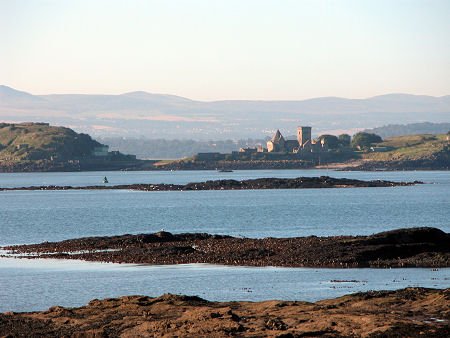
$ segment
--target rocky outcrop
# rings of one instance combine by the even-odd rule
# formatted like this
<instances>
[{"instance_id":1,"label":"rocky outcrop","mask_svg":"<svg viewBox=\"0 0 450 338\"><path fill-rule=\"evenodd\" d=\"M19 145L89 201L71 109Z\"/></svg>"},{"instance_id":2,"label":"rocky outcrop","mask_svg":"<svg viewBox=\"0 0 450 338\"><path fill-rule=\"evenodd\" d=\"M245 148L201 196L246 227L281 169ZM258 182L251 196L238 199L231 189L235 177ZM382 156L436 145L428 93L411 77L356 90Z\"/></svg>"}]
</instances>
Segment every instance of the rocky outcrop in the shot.
<instances>
[{"instance_id":1,"label":"rocky outcrop","mask_svg":"<svg viewBox=\"0 0 450 338\"><path fill-rule=\"evenodd\" d=\"M300 237L290 238L268 238L256 239L204 234L173 234L166 232L151 234L128 235L105 237L93 237L67 240L59 242L46 242L39 244L11 246L3 248L16 255L26 254L32 257L47 258L78 259L90 261L125 263L168 264L207 263L215 264L249 266L319 267L348 268L365 267L380 268L403 267L450 267L450 235L437 228L420 228L400 229L367 236Z\"/></svg>"},{"instance_id":2,"label":"rocky outcrop","mask_svg":"<svg viewBox=\"0 0 450 338\"><path fill-rule=\"evenodd\" d=\"M371 181L365 181L353 179L339 178L334 178L325 176L319 177L278 178L262 178L238 181L232 179L190 183L184 185L168 184L147 184L113 185L115 186L103 185L78 187L66 186L39 186L8 188L0 188L0 191L11 190L105 190L120 189L146 191L165 191L220 190L242 190L265 189L291 189L314 188L343 188L366 187L381 187L408 186L418 184L423 184L423 182L416 181L412 182L397 182L381 180Z\"/></svg>"},{"instance_id":3,"label":"rocky outcrop","mask_svg":"<svg viewBox=\"0 0 450 338\"><path fill-rule=\"evenodd\" d=\"M19 313L8 312L0 315L0 337L7 337L186 337L224 337L228 336L263 337L434 337L450 337L450 289L442 290L419 288L408 288L395 291L375 291L355 294L313 303L296 301L234 302L210 302L194 296L183 296L168 294L155 298L143 296L129 296L90 301L87 306L76 308L69 308L54 306L43 312Z\"/></svg>"}]
</instances>

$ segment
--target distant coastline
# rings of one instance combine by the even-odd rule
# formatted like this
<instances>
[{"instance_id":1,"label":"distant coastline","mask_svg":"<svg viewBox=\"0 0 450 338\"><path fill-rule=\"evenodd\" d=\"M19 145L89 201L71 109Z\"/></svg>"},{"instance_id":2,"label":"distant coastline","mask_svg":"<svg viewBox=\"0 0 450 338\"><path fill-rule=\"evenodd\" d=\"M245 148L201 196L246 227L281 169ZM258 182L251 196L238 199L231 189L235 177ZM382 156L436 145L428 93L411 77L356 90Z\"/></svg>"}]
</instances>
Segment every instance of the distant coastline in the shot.
<instances>
[{"instance_id":1,"label":"distant coastline","mask_svg":"<svg viewBox=\"0 0 450 338\"><path fill-rule=\"evenodd\" d=\"M308 131L308 137L300 136L301 142L292 147L296 141L285 140L278 131L270 142L271 149L257 148L241 148L228 154L224 154L217 152L199 153L189 158L167 161L136 159L136 155L128 155L115 151L109 151L109 147L94 140L89 135L79 134L68 128L51 126L47 123L0 123L0 172L63 172L116 170L131 171L140 170L144 171L165 170L238 170L277 169L307 169L325 167L346 170L450 170L450 134L436 135L409 135L390 138L383 140L376 135L359 133L354 136L350 144L350 135L339 135L348 137L345 145L334 135L323 135L315 140L310 138L310 127L298 127ZM360 136L376 136L378 141L370 141L359 138L362 143L354 142Z\"/></svg>"}]
</instances>

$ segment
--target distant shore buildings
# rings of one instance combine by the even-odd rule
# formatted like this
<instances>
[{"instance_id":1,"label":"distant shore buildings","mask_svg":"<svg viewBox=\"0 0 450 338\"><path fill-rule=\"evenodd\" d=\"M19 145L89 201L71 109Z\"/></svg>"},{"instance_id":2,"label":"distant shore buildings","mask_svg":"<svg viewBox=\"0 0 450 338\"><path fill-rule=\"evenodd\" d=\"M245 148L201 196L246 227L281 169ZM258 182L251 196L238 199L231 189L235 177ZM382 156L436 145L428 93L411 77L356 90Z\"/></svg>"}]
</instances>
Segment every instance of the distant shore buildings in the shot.
<instances>
[{"instance_id":1,"label":"distant shore buildings","mask_svg":"<svg viewBox=\"0 0 450 338\"><path fill-rule=\"evenodd\" d=\"M284 152L291 153L314 152L323 152L328 151L328 146L324 140L313 140L311 137L311 132L312 128L308 126L298 126L297 129L297 140L286 140L282 135L278 129L272 139L267 142L267 148L240 148L239 152Z\"/></svg>"}]
</instances>

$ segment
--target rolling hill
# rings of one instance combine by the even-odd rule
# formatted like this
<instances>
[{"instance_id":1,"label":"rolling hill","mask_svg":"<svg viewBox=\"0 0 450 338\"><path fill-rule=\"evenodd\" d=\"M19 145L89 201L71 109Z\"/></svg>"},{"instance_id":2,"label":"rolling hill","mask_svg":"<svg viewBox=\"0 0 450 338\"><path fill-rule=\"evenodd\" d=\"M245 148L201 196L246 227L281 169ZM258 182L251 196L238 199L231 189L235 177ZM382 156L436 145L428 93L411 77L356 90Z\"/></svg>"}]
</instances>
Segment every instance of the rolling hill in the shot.
<instances>
[{"instance_id":1,"label":"rolling hill","mask_svg":"<svg viewBox=\"0 0 450 338\"><path fill-rule=\"evenodd\" d=\"M52 126L45 123L26 123L14 124L0 123L0 160L12 160L16 161L27 160L38 160L56 158L63 160L90 157L96 147L100 147L103 145L92 139L89 135L83 134L78 134L69 128Z\"/></svg>"},{"instance_id":2,"label":"rolling hill","mask_svg":"<svg viewBox=\"0 0 450 338\"><path fill-rule=\"evenodd\" d=\"M93 139L87 134L77 133L70 128L51 126L47 123L29 123L0 123L0 172L25 171L60 171L93 170L111 169L116 170L133 166L139 163L133 155L124 155L118 152L107 152L108 148Z\"/></svg>"},{"instance_id":3,"label":"rolling hill","mask_svg":"<svg viewBox=\"0 0 450 338\"><path fill-rule=\"evenodd\" d=\"M70 94L34 95L4 86L0 86L0 119L6 122L35 121L45 121L58 125L67 125L79 132L85 132L95 136L111 136L180 139L215 139L262 138L273 134L277 128L285 135L295 134L295 130L298 125L312 125L315 136L326 133L351 133L364 129L387 124L423 122L448 122L450 114L450 96L437 97L402 94L388 94L365 99L351 99L328 97L294 101L258 101L232 100L205 102L192 100L178 96L143 92L134 92L117 95L92 95Z\"/></svg>"}]
</instances>

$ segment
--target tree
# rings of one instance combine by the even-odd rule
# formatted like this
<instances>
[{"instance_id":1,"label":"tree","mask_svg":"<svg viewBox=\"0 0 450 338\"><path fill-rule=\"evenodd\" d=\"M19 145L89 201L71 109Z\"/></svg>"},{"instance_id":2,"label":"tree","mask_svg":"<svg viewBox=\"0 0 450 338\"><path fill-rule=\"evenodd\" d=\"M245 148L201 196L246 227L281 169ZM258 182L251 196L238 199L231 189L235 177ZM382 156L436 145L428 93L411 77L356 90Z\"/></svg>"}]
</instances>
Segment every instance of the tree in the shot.
<instances>
[{"instance_id":1,"label":"tree","mask_svg":"<svg viewBox=\"0 0 450 338\"><path fill-rule=\"evenodd\" d=\"M332 149L336 149L337 148L339 144L337 136L326 134L319 136L319 140L323 140L328 146L328 148Z\"/></svg>"},{"instance_id":2,"label":"tree","mask_svg":"<svg viewBox=\"0 0 450 338\"><path fill-rule=\"evenodd\" d=\"M350 146L351 140L351 136L347 134L342 134L338 136L338 140L340 145L344 147L346 147Z\"/></svg>"},{"instance_id":3,"label":"tree","mask_svg":"<svg viewBox=\"0 0 450 338\"><path fill-rule=\"evenodd\" d=\"M360 132L353 136L353 138L351 142L351 146L353 147L357 147L361 149L365 149L369 148L371 144L376 143L382 142L382 138L378 135L370 133Z\"/></svg>"}]
</instances>

